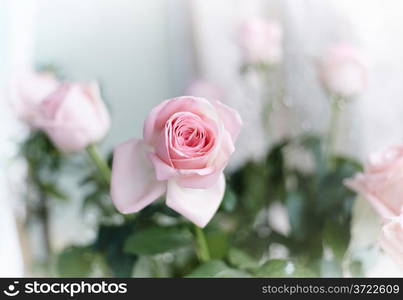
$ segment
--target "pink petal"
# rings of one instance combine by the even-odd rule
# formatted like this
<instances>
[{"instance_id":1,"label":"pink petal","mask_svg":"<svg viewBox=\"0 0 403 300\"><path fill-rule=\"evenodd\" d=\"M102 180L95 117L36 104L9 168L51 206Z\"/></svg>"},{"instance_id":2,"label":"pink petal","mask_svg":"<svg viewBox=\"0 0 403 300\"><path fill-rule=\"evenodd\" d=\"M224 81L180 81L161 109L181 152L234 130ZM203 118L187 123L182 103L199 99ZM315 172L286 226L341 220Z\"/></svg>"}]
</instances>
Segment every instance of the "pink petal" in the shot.
<instances>
[{"instance_id":1,"label":"pink petal","mask_svg":"<svg viewBox=\"0 0 403 300\"><path fill-rule=\"evenodd\" d=\"M149 157L154 167L156 174L156 175L157 180L164 181L162 180L167 180L176 175L177 175L177 171L159 158L158 156L153 153L149 153Z\"/></svg>"},{"instance_id":2,"label":"pink petal","mask_svg":"<svg viewBox=\"0 0 403 300\"><path fill-rule=\"evenodd\" d=\"M403 267L403 215L398 216L400 217L396 217L389 219L382 229L380 237L380 244L382 248L395 262Z\"/></svg>"},{"instance_id":3,"label":"pink petal","mask_svg":"<svg viewBox=\"0 0 403 300\"><path fill-rule=\"evenodd\" d=\"M89 97L92 101L92 103L98 116L99 122L98 130L99 140L101 140L104 136L106 131L110 130L111 122L110 117L108 109L103 100L101 94L100 88L98 82L94 81L87 84L83 85L83 91L88 93Z\"/></svg>"},{"instance_id":4,"label":"pink petal","mask_svg":"<svg viewBox=\"0 0 403 300\"><path fill-rule=\"evenodd\" d=\"M348 179L344 179L344 185L363 196L366 200L370 202L370 203L379 215L384 218L388 218L394 216L395 214L392 209L388 207L388 206L369 191L365 183L364 174L359 173L355 177Z\"/></svg>"},{"instance_id":5,"label":"pink petal","mask_svg":"<svg viewBox=\"0 0 403 300\"><path fill-rule=\"evenodd\" d=\"M42 117L37 119L37 126L46 132L52 140L55 145L63 152L73 152L80 151L88 145L99 141L105 136L109 128L109 117L103 116L107 114L106 107L102 115L98 114L100 108L104 105L101 99L90 98L85 90L78 84L64 84L55 92L46 99L41 105Z\"/></svg>"},{"instance_id":6,"label":"pink petal","mask_svg":"<svg viewBox=\"0 0 403 300\"><path fill-rule=\"evenodd\" d=\"M147 155L147 148L143 141L138 139L132 139L116 147L114 151L111 186L111 190L112 200L118 210L122 213L131 213L139 211L165 193L166 189L166 182L157 181L154 169Z\"/></svg>"},{"instance_id":7,"label":"pink petal","mask_svg":"<svg viewBox=\"0 0 403 300\"><path fill-rule=\"evenodd\" d=\"M181 214L199 227L205 227L215 214L223 198L225 189L225 181L224 176L222 173L216 184L208 189L193 189L180 187L175 181L171 180L168 183L166 205Z\"/></svg>"},{"instance_id":8,"label":"pink petal","mask_svg":"<svg viewBox=\"0 0 403 300\"><path fill-rule=\"evenodd\" d=\"M204 189L212 187L216 182L219 176L222 172L228 162L229 158L234 151L234 146L230 135L227 131L223 131L221 143L217 148L217 153L215 153L215 157L209 162L207 167L202 169L192 169L178 170L181 176L176 179L177 183L181 186L185 188L200 188Z\"/></svg>"},{"instance_id":9,"label":"pink petal","mask_svg":"<svg viewBox=\"0 0 403 300\"><path fill-rule=\"evenodd\" d=\"M222 174L223 168L210 173L212 174L204 175L199 175L200 170L189 170L195 172L187 176L180 176L175 179L178 185L184 188L197 189L206 189L210 188L215 185L221 174Z\"/></svg>"},{"instance_id":10,"label":"pink petal","mask_svg":"<svg viewBox=\"0 0 403 300\"><path fill-rule=\"evenodd\" d=\"M165 126L166 121L175 113L181 111L186 112L192 112L200 116L205 115L213 118L215 114L215 110L211 103L207 99L195 97L187 96L180 97L166 100L151 110L149 114L144 123L143 137L146 143L150 145L154 145L154 141L158 138L158 135Z\"/></svg>"},{"instance_id":11,"label":"pink petal","mask_svg":"<svg viewBox=\"0 0 403 300\"><path fill-rule=\"evenodd\" d=\"M242 125L242 120L239 114L235 109L231 108L219 101L212 101L213 106L214 105L224 124L225 129L229 132L232 138L232 141L235 142L240 132Z\"/></svg>"},{"instance_id":12,"label":"pink petal","mask_svg":"<svg viewBox=\"0 0 403 300\"><path fill-rule=\"evenodd\" d=\"M35 127L35 120L39 114L38 107L42 101L59 87L59 83L55 77L49 73L39 73L30 72L26 73L18 73L13 76L7 89L7 94L12 106L15 110L19 118L26 122L31 126Z\"/></svg>"}]
</instances>

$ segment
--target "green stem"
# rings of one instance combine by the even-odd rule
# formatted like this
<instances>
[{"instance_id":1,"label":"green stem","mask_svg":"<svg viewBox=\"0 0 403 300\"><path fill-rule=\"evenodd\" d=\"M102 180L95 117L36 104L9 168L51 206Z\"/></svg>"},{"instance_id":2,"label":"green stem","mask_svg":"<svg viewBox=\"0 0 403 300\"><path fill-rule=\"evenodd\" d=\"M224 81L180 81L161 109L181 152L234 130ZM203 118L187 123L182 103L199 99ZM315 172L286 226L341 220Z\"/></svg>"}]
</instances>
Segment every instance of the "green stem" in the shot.
<instances>
[{"instance_id":1,"label":"green stem","mask_svg":"<svg viewBox=\"0 0 403 300\"><path fill-rule=\"evenodd\" d=\"M210 260L211 259L209 250L206 238L202 228L199 227L195 225L195 231L197 243L197 247L199 258L201 262L206 262Z\"/></svg>"},{"instance_id":2,"label":"green stem","mask_svg":"<svg viewBox=\"0 0 403 300\"><path fill-rule=\"evenodd\" d=\"M86 149L87 152L89 156L96 166L100 172L105 182L105 183L109 185L111 180L111 171L109 167L102 157L101 157L99 153L94 145L89 145Z\"/></svg>"},{"instance_id":3,"label":"green stem","mask_svg":"<svg viewBox=\"0 0 403 300\"><path fill-rule=\"evenodd\" d=\"M271 84L269 71L271 70L268 68L263 68L263 70L260 70L263 80L263 90L264 88L263 95L263 129L267 131L269 139L271 136L270 127L269 123L276 103L274 98L272 100L269 90Z\"/></svg>"},{"instance_id":4,"label":"green stem","mask_svg":"<svg viewBox=\"0 0 403 300\"><path fill-rule=\"evenodd\" d=\"M340 112L340 103L341 99L339 98L334 98L332 99L331 100L332 104L331 109L331 114L328 134L327 139L326 153L328 161L330 161L330 158L333 153L335 149L335 145L337 140L337 135L338 123Z\"/></svg>"}]
</instances>

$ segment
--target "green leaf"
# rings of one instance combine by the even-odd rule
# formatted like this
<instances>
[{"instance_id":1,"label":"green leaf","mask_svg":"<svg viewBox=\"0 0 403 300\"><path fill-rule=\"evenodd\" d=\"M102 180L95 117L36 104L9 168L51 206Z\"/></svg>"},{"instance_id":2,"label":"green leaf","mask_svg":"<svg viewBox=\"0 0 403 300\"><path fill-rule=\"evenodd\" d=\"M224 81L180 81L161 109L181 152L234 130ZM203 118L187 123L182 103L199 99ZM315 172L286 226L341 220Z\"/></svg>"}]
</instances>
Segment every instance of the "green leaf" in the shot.
<instances>
[{"instance_id":1,"label":"green leaf","mask_svg":"<svg viewBox=\"0 0 403 300\"><path fill-rule=\"evenodd\" d=\"M246 278L251 277L251 275L245 271L236 269L229 268L224 270L223 270L215 275L214 277L219 278Z\"/></svg>"},{"instance_id":2,"label":"green leaf","mask_svg":"<svg viewBox=\"0 0 403 300\"><path fill-rule=\"evenodd\" d=\"M319 274L310 268L307 268L309 267L303 265L293 264L294 266L294 270L290 277L305 277L303 278L312 277L319 277Z\"/></svg>"},{"instance_id":3,"label":"green leaf","mask_svg":"<svg viewBox=\"0 0 403 300\"><path fill-rule=\"evenodd\" d=\"M268 187L267 184L266 169L263 163L249 162L231 176L229 183L235 192L239 197L239 204L238 209L242 212L242 216L247 223L252 222L258 213L268 202L267 191Z\"/></svg>"},{"instance_id":4,"label":"green leaf","mask_svg":"<svg viewBox=\"0 0 403 300\"><path fill-rule=\"evenodd\" d=\"M289 263L288 261L280 259L272 259L267 262L262 266L254 272L256 276L261 277L286 277L291 275L287 274L286 269Z\"/></svg>"},{"instance_id":5,"label":"green leaf","mask_svg":"<svg viewBox=\"0 0 403 300\"><path fill-rule=\"evenodd\" d=\"M230 264L237 267L241 269L255 269L259 267L259 263L247 253L237 248L232 247L229 251L228 256L228 260Z\"/></svg>"},{"instance_id":6,"label":"green leaf","mask_svg":"<svg viewBox=\"0 0 403 300\"><path fill-rule=\"evenodd\" d=\"M41 187L46 194L56 199L63 200L68 200L68 199L67 195L63 192L59 190L59 189L56 185L49 183L44 183L40 185L42 186Z\"/></svg>"},{"instance_id":7,"label":"green leaf","mask_svg":"<svg viewBox=\"0 0 403 300\"><path fill-rule=\"evenodd\" d=\"M92 265L94 258L94 253L87 247L77 247L73 246L68 248L67 248L58 256L57 263L57 270L60 276L65 277L85 277L89 276L92 270Z\"/></svg>"},{"instance_id":8,"label":"green leaf","mask_svg":"<svg viewBox=\"0 0 403 300\"><path fill-rule=\"evenodd\" d=\"M280 200L284 198L285 188L285 159L283 153L284 148L290 143L286 140L273 146L271 150L268 153L266 160L267 184L269 185L268 192L268 197L272 200L276 199Z\"/></svg>"},{"instance_id":9,"label":"green leaf","mask_svg":"<svg viewBox=\"0 0 403 300\"><path fill-rule=\"evenodd\" d=\"M133 266L137 258L137 256L123 252L123 244L129 235L133 233L135 225L131 222L125 224L120 226L113 226L102 225L99 229L97 237L92 247L93 247L94 251L98 252L103 255L106 264L115 277L129 277L132 273Z\"/></svg>"},{"instance_id":10,"label":"green leaf","mask_svg":"<svg viewBox=\"0 0 403 300\"><path fill-rule=\"evenodd\" d=\"M136 232L130 236L128 238L124 244L124 251L127 253L142 255L152 255L169 251L188 245L192 242L192 235L188 229L176 227L153 227L140 231Z\"/></svg>"},{"instance_id":11,"label":"green leaf","mask_svg":"<svg viewBox=\"0 0 403 300\"><path fill-rule=\"evenodd\" d=\"M306 135L302 137L301 142L302 146L307 150L310 151L315 162L316 169L317 175L321 176L326 170L327 168L325 156L323 149L322 141L320 137L312 135Z\"/></svg>"},{"instance_id":12,"label":"green leaf","mask_svg":"<svg viewBox=\"0 0 403 300\"><path fill-rule=\"evenodd\" d=\"M223 261L219 260L211 260L201 265L188 275L185 277L194 277L198 278L209 277L216 277L220 278L229 277L250 277L250 275L244 271L231 268L226 265Z\"/></svg>"},{"instance_id":13,"label":"green leaf","mask_svg":"<svg viewBox=\"0 0 403 300\"><path fill-rule=\"evenodd\" d=\"M212 259L220 259L224 258L227 254L230 246L230 240L229 242L230 237L228 233L220 231L221 230L212 230L210 231L206 231L206 238L208 246L210 251L210 255Z\"/></svg>"},{"instance_id":14,"label":"green leaf","mask_svg":"<svg viewBox=\"0 0 403 300\"><path fill-rule=\"evenodd\" d=\"M227 184L223 200L221 204L221 209L227 212L231 212L234 211L235 208L237 203L237 197L233 190L232 190L231 186Z\"/></svg>"},{"instance_id":15,"label":"green leaf","mask_svg":"<svg viewBox=\"0 0 403 300\"><path fill-rule=\"evenodd\" d=\"M350 222L345 222L341 223L333 220L326 220L323 236L324 244L331 249L336 259L340 261L342 260L348 247L350 239Z\"/></svg>"},{"instance_id":16,"label":"green leaf","mask_svg":"<svg viewBox=\"0 0 403 300\"><path fill-rule=\"evenodd\" d=\"M306 210L307 202L305 197L300 192L296 191L292 191L287 194L286 199L286 204L289 216L289 220L293 235L300 240L309 234L310 224L311 220L307 214Z\"/></svg>"}]
</instances>

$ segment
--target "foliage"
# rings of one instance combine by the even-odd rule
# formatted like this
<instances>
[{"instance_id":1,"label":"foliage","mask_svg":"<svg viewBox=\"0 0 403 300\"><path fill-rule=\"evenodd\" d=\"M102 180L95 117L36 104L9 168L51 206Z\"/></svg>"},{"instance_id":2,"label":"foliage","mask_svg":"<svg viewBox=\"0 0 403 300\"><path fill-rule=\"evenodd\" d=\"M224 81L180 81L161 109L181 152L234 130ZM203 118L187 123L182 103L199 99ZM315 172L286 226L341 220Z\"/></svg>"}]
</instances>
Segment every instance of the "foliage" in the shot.
<instances>
[{"instance_id":1,"label":"foliage","mask_svg":"<svg viewBox=\"0 0 403 300\"><path fill-rule=\"evenodd\" d=\"M52 253L49 218L50 218L49 207L54 203L68 200L68 194L60 187L59 180L67 159L53 145L46 135L40 131L31 131L26 140L21 144L19 156L23 158L26 163L27 169L27 190L24 198L27 211L26 220L27 224L35 223L39 224L40 232L43 245L44 254L42 258L38 260L40 266L46 273L49 270Z\"/></svg>"},{"instance_id":2,"label":"foliage","mask_svg":"<svg viewBox=\"0 0 403 300\"><path fill-rule=\"evenodd\" d=\"M101 269L104 276L176 277L180 276L195 277L287 277L342 276L341 267L350 238L351 212L354 196L342 183L345 178L350 176L360 169L360 164L348 158L326 154L321 139L314 136L305 136L295 140L285 140L273 146L262 161L249 161L227 177L227 187L222 204L215 218L205 229L207 243L210 249L212 260L202 264L198 261L191 229L185 219L158 201L135 215L121 216L111 204L107 187L95 169L91 170L80 183L87 188L88 192L84 199L84 209L96 208L99 215L99 227L97 237L93 243L80 248L68 248L61 254L58 265L60 274L74 274L70 269L74 264L65 262L80 251L90 251L86 258L92 259L91 267L84 261L78 271L77 276L90 270L94 274L94 270ZM287 234L272 229L267 216L267 209L273 203L281 203L287 211L290 230ZM292 166L288 162L287 153L291 149L297 149L301 155L309 158L311 167ZM288 254L281 258L272 257L271 246L282 246ZM356 263L352 264L352 273L356 268Z\"/></svg>"},{"instance_id":3,"label":"foliage","mask_svg":"<svg viewBox=\"0 0 403 300\"><path fill-rule=\"evenodd\" d=\"M260 163L250 162L233 174L230 180L231 186L238 196L239 208L239 214L247 215L249 220L256 219L258 213L273 202L280 202L285 206L288 214L291 229L287 236L271 228L264 247L268 249L273 243L282 245L288 249L289 255L298 265L297 269L305 268L310 273L320 275L324 252L330 253L332 262L340 267L350 239L351 211L355 195L343 185L343 180L361 169L360 164L346 157L328 155L324 152L322 142L318 137L310 136L305 136L295 141L284 141L274 146L267 155L265 161ZM286 151L288 147L299 148L302 154L308 154L314 167L310 170L286 165ZM265 222L249 226L248 234L243 234L237 241L237 246L248 248L253 239L259 239L256 235L256 226L271 226ZM245 230L245 225L241 222L238 230ZM258 243L253 243L255 247Z\"/></svg>"},{"instance_id":4,"label":"foliage","mask_svg":"<svg viewBox=\"0 0 403 300\"><path fill-rule=\"evenodd\" d=\"M33 131L21 146L20 155L26 160L28 171L28 179L31 184L30 186L35 188L36 192L45 194L60 200L67 200L67 195L60 188L57 181L58 177L53 175L60 173L65 162L65 158L53 145L44 133L39 131Z\"/></svg>"}]
</instances>

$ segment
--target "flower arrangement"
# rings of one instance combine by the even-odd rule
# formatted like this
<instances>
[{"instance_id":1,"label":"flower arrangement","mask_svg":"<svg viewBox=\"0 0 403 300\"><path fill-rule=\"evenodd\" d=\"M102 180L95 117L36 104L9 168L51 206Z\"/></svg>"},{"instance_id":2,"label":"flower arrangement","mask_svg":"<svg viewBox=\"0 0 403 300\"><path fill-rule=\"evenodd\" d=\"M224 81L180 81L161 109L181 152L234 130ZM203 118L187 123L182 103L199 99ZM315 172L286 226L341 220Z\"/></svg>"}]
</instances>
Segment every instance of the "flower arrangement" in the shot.
<instances>
[{"instance_id":1,"label":"flower arrangement","mask_svg":"<svg viewBox=\"0 0 403 300\"><path fill-rule=\"evenodd\" d=\"M372 156L364 167L352 158L338 154L335 147L339 117L345 106L363 93L368 83L368 70L359 50L344 42L330 47L317 65L317 77L329 99L330 116L327 132L322 136L304 134L271 141L266 154L260 160L249 160L230 172L225 169L237 148L236 143L243 126L242 113L221 102L222 90L206 80L196 80L187 88L187 95L162 101L145 116L143 135L117 145L104 157L95 148L106 136L113 122L96 80L86 83L62 80L50 71L32 72L18 76L10 84L9 97L19 118L29 126L30 134L21 146L21 155L28 164L27 183L30 188L26 201L30 217L40 221L45 252L40 273L65 276L168 277L271 277L360 276L364 275L361 262L350 255L348 247L351 241L352 211L357 192L370 202L383 222L378 245L393 259L402 266L403 203L401 197L402 146L395 146ZM237 41L242 59L240 74L247 76L252 73L261 79L263 115L274 115L273 105L284 105L282 94L274 99L266 90L274 80L269 75L283 62L282 27L278 22L254 18L243 22L239 28ZM82 189L82 209L96 211L96 233L91 242L83 245L71 245L60 251L53 249L49 231L49 206L71 197L59 185L59 177L67 166L72 167L79 178L76 189ZM291 164L289 151L297 151L308 158L309 167ZM271 123L268 135L275 129ZM269 125L263 117L265 129Z\"/></svg>"}]
</instances>

